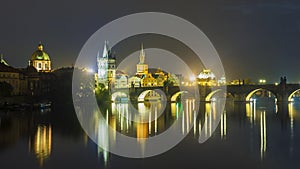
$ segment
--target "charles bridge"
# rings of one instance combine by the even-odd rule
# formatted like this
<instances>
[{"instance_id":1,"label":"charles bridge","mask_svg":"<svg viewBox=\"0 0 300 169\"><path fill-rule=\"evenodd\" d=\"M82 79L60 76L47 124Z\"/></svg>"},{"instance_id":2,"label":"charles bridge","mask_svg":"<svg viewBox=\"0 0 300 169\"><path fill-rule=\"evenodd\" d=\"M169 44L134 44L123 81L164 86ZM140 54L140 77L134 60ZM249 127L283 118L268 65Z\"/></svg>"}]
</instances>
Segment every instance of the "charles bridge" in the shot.
<instances>
[{"instance_id":1,"label":"charles bridge","mask_svg":"<svg viewBox=\"0 0 300 169\"><path fill-rule=\"evenodd\" d=\"M175 86L153 87L139 87L123 89L114 89L110 92L112 92L112 100L114 100L117 96L134 97L140 101L144 101L145 96L150 92L153 91L157 92L161 97L161 99L173 102L176 101L177 97L183 95L187 95L193 96L200 99L198 101L205 101L209 102L215 96L231 98L236 102L249 102L254 93L265 90L271 92L276 98L277 102L290 102L293 96L296 92L300 91L300 84L287 84L286 81L281 81L281 83L277 85L273 84L249 85L236 85L216 86L212 87L206 86Z\"/></svg>"}]
</instances>

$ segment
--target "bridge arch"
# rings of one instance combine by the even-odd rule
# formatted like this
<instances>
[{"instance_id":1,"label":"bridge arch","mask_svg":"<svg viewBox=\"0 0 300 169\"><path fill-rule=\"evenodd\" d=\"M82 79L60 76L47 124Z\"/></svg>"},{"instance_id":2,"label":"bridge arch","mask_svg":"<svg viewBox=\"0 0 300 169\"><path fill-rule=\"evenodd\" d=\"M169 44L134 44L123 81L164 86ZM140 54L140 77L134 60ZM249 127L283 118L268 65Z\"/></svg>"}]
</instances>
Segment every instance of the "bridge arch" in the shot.
<instances>
[{"instance_id":1,"label":"bridge arch","mask_svg":"<svg viewBox=\"0 0 300 169\"><path fill-rule=\"evenodd\" d=\"M142 102L145 101L145 97L148 96L146 95L152 92L154 94L153 97L154 99L161 100L165 100L165 96L164 92L158 89L154 89L156 90L146 90L141 93L138 97L138 102ZM158 98L155 98L156 97Z\"/></svg>"},{"instance_id":2,"label":"bridge arch","mask_svg":"<svg viewBox=\"0 0 300 169\"><path fill-rule=\"evenodd\" d=\"M176 92L176 93L172 95L171 100L171 102L176 102L176 101L179 96L180 95L184 93L189 93L186 91L180 91Z\"/></svg>"},{"instance_id":3,"label":"bridge arch","mask_svg":"<svg viewBox=\"0 0 300 169\"><path fill-rule=\"evenodd\" d=\"M128 98L128 94L124 92L116 92L112 94L111 97L111 101L117 101L115 100L119 97L124 98Z\"/></svg>"},{"instance_id":4,"label":"bridge arch","mask_svg":"<svg viewBox=\"0 0 300 169\"><path fill-rule=\"evenodd\" d=\"M300 91L300 89L297 89L291 93L288 97L288 102L291 102L292 100L292 96L296 93Z\"/></svg>"},{"instance_id":5,"label":"bridge arch","mask_svg":"<svg viewBox=\"0 0 300 169\"><path fill-rule=\"evenodd\" d=\"M205 101L208 101L206 102L211 101L212 98L215 94L223 91L222 89L218 89L216 90L215 90L211 92L206 96Z\"/></svg>"},{"instance_id":6,"label":"bridge arch","mask_svg":"<svg viewBox=\"0 0 300 169\"><path fill-rule=\"evenodd\" d=\"M258 91L263 91L263 90L271 92L275 97L277 97L275 93L274 92L267 89L261 88L256 89L253 90L249 93L248 93L246 97L246 101L250 101L250 100L254 93L256 93Z\"/></svg>"}]
</instances>

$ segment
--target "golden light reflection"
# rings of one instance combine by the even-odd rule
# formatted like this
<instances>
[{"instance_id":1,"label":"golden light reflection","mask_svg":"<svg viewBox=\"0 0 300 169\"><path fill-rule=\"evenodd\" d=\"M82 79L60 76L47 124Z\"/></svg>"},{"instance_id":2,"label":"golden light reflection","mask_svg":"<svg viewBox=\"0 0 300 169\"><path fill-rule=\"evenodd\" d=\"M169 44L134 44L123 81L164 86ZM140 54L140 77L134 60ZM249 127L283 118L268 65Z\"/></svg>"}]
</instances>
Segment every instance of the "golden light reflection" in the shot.
<instances>
[{"instance_id":1,"label":"golden light reflection","mask_svg":"<svg viewBox=\"0 0 300 169\"><path fill-rule=\"evenodd\" d=\"M293 103L289 103L288 108L289 115L290 119L290 126L291 132L291 136L294 136L294 114Z\"/></svg>"},{"instance_id":2,"label":"golden light reflection","mask_svg":"<svg viewBox=\"0 0 300 169\"><path fill-rule=\"evenodd\" d=\"M176 119L178 119L180 113L182 115L180 120L181 124L181 130L182 134L184 134L188 132L192 126L194 124L196 124L196 120L195 115L196 117L196 111L194 110L195 104L194 106L195 102L194 99L186 99L188 100L184 100L183 106L183 110L180 103L176 103L176 112L173 113L176 114ZM194 134L196 131L196 125L195 125L194 126Z\"/></svg>"},{"instance_id":3,"label":"golden light reflection","mask_svg":"<svg viewBox=\"0 0 300 169\"><path fill-rule=\"evenodd\" d=\"M35 154L39 161L40 166L43 166L44 161L51 155L52 143L52 130L51 125L47 126L48 125L39 125L37 128L37 130L34 139L34 150Z\"/></svg>"},{"instance_id":4,"label":"golden light reflection","mask_svg":"<svg viewBox=\"0 0 300 169\"><path fill-rule=\"evenodd\" d=\"M109 156L109 152L107 151L109 148L109 135L107 126L108 122L108 114L106 114L106 119L104 120L98 120L97 127L98 125L97 132L97 137L98 153L98 157L101 157L102 154L104 161L105 165L107 165L108 158ZM100 145L102 146L99 146Z\"/></svg>"},{"instance_id":5,"label":"golden light reflection","mask_svg":"<svg viewBox=\"0 0 300 169\"><path fill-rule=\"evenodd\" d=\"M196 122L197 118L197 114L195 110L194 109L193 118L193 124L194 136L196 136L197 126Z\"/></svg>"},{"instance_id":6,"label":"golden light reflection","mask_svg":"<svg viewBox=\"0 0 300 169\"><path fill-rule=\"evenodd\" d=\"M138 141L142 141L146 139L144 138L148 138L149 135L148 130L148 125L145 123L137 123L137 139Z\"/></svg>"},{"instance_id":7,"label":"golden light reflection","mask_svg":"<svg viewBox=\"0 0 300 169\"><path fill-rule=\"evenodd\" d=\"M249 120L252 128L252 126L253 122L255 125L256 117L256 101L254 100L249 103L246 103L246 116Z\"/></svg>"},{"instance_id":8,"label":"golden light reflection","mask_svg":"<svg viewBox=\"0 0 300 169\"><path fill-rule=\"evenodd\" d=\"M290 150L289 150L291 154L293 152L294 148L294 121L295 115L294 110L293 103L289 103L288 108L289 115L290 119Z\"/></svg>"},{"instance_id":9,"label":"golden light reflection","mask_svg":"<svg viewBox=\"0 0 300 169\"><path fill-rule=\"evenodd\" d=\"M177 107L178 103L171 103L171 113L172 117L176 117Z\"/></svg>"},{"instance_id":10,"label":"golden light reflection","mask_svg":"<svg viewBox=\"0 0 300 169\"><path fill-rule=\"evenodd\" d=\"M221 115L221 128L220 126L221 130L221 139L226 139L227 131L227 120L226 111L224 111Z\"/></svg>"},{"instance_id":11,"label":"golden light reflection","mask_svg":"<svg viewBox=\"0 0 300 169\"><path fill-rule=\"evenodd\" d=\"M261 155L261 159L264 159L266 151L267 142L266 127L266 113L264 110L262 113L261 111L260 122L260 147Z\"/></svg>"}]
</instances>

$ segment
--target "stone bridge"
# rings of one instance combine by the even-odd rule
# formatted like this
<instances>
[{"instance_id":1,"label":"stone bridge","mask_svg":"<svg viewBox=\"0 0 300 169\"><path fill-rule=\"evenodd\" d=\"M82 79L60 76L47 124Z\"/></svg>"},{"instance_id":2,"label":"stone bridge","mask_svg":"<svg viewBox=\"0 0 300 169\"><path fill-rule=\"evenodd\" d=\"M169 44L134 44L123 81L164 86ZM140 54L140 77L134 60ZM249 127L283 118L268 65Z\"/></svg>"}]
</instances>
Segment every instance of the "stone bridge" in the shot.
<instances>
[{"instance_id":1,"label":"stone bridge","mask_svg":"<svg viewBox=\"0 0 300 169\"><path fill-rule=\"evenodd\" d=\"M177 87L179 86L157 87L143 87L133 88L115 89L111 90L112 96L113 101L117 96L128 97L132 99L136 99L141 102L146 95L146 94L152 91L156 91L160 95L162 96L162 99L170 101L176 101L177 97L182 95L189 96L187 95L193 96L200 99L200 101L210 101L216 94L220 94L226 97L232 97L234 101L246 101L244 102L250 101L251 96L255 93L259 91L263 91L263 90L271 92L276 98L278 102L290 102L292 97L296 92L300 91L300 84L291 84L281 83L277 85L273 84L257 85L232 85L211 87L207 86L183 86Z\"/></svg>"}]
</instances>

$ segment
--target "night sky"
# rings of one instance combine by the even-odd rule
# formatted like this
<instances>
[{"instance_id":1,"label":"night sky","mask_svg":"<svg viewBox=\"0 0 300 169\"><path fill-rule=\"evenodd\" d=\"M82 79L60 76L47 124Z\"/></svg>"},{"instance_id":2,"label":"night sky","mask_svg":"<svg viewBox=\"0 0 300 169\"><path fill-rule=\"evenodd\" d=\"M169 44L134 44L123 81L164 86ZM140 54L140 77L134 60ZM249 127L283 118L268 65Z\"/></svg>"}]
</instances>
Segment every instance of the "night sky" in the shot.
<instances>
[{"instance_id":1,"label":"night sky","mask_svg":"<svg viewBox=\"0 0 300 169\"><path fill-rule=\"evenodd\" d=\"M271 83L279 80L281 76L286 75L289 82L300 82L299 56L300 36L300 1L278 0L196 0L192 1L184 0L180 1L154 0L121 0L117 1L113 0L45 0L1 0L0 5L0 53L3 53L5 60L13 67L26 67L31 54L35 51L39 41L43 42L45 51L50 55L54 68L57 68L74 64L82 46L93 33L107 23L122 16L138 12L163 12L173 14L186 19L200 28L212 42L220 56L224 66L227 79L249 78L256 82L260 78L264 78Z\"/></svg>"}]
</instances>

